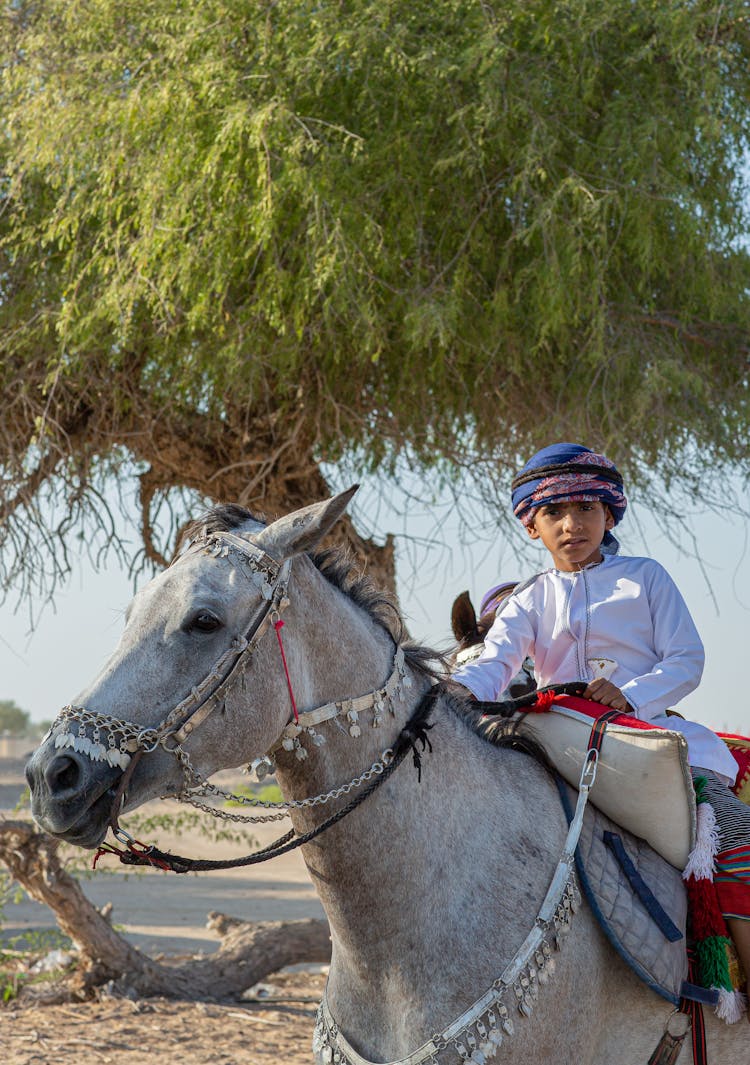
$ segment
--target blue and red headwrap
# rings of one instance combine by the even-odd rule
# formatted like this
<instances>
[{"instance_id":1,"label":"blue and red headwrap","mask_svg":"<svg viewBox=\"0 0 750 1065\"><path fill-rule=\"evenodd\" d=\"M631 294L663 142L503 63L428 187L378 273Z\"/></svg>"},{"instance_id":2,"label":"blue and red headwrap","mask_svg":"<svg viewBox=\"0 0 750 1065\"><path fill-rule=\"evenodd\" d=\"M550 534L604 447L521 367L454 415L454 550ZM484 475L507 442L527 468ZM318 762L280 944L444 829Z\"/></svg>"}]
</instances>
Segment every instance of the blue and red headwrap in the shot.
<instances>
[{"instance_id":1,"label":"blue and red headwrap","mask_svg":"<svg viewBox=\"0 0 750 1065\"><path fill-rule=\"evenodd\" d=\"M514 514L527 526L533 519L534 511L543 505L566 501L602 501L611 511L615 524L619 523L625 513L627 502L623 489L623 478L613 463L603 455L576 443L558 443L543 449L535 454L518 473L512 483L512 504ZM610 533L605 533L604 544L617 543Z\"/></svg>"}]
</instances>

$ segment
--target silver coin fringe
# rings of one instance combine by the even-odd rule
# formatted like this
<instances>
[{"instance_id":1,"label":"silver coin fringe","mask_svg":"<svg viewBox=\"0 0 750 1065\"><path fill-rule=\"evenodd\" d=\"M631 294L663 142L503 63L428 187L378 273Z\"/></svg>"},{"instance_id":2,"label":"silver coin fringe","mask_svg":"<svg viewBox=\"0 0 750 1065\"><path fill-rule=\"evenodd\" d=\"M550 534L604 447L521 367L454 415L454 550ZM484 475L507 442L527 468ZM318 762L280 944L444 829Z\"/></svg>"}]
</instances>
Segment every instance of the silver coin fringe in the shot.
<instances>
[{"instance_id":1,"label":"silver coin fringe","mask_svg":"<svg viewBox=\"0 0 750 1065\"><path fill-rule=\"evenodd\" d=\"M405 703L407 690L414 685L411 676L407 673L403 647L399 644L395 650L393 671L383 686L363 696L335 701L310 711L300 713L298 722L290 722L284 729L278 743L255 764L256 777L261 781L276 770L276 752L281 749L294 754L299 761L304 761L308 756L306 741L318 748L326 743L325 736L314 727L337 718L345 719L344 727L352 738L357 739L362 735L360 715L372 709L371 728L381 728L386 713L395 718L396 712L396 702Z\"/></svg>"},{"instance_id":2,"label":"silver coin fringe","mask_svg":"<svg viewBox=\"0 0 750 1065\"><path fill-rule=\"evenodd\" d=\"M547 983L555 968L553 951L559 951L562 941L569 932L572 917L580 905L581 897L576 881L573 876L567 883L551 920L545 923L544 937L539 945L532 950L529 957L514 959L506 970L518 973L513 980L498 978L480 999L461 1016L471 1018L456 1032L454 1022L438 1033L407 1057L391 1065L439 1065L447 1059L442 1055L447 1050L452 1058L468 1065L484 1065L493 1058L505 1039L514 1036L513 1014L530 1017L538 997L539 986ZM318 1010L312 1045L313 1052L323 1065L371 1065L349 1046L331 1015L325 997Z\"/></svg>"},{"instance_id":3,"label":"silver coin fringe","mask_svg":"<svg viewBox=\"0 0 750 1065\"><path fill-rule=\"evenodd\" d=\"M54 738L54 746L58 749L71 748L95 762L106 762L111 766L126 769L134 752L141 746L156 743L156 730L148 729L79 707L67 706L60 712L47 736Z\"/></svg>"}]
</instances>

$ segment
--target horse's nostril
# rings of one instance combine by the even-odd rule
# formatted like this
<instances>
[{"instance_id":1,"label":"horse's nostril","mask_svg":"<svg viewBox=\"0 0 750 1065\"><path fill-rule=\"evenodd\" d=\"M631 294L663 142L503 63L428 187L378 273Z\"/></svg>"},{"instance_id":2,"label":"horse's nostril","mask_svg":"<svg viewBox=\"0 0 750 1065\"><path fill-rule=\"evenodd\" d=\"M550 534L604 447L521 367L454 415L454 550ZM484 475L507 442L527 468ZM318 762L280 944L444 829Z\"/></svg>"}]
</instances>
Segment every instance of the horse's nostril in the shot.
<instances>
[{"instance_id":1,"label":"horse's nostril","mask_svg":"<svg viewBox=\"0 0 750 1065\"><path fill-rule=\"evenodd\" d=\"M51 760L44 771L44 776L51 796L59 796L65 793L76 792L81 778L80 766L73 756L60 754Z\"/></svg>"}]
</instances>

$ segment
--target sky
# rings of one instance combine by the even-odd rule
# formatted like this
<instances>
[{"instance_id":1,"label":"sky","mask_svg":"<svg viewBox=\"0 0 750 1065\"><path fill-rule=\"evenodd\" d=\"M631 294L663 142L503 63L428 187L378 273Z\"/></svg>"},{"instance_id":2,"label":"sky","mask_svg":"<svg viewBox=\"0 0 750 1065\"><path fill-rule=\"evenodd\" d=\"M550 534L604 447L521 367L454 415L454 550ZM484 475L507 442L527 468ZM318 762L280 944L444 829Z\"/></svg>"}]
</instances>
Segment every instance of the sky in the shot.
<instances>
[{"instance_id":1,"label":"sky","mask_svg":"<svg viewBox=\"0 0 750 1065\"><path fill-rule=\"evenodd\" d=\"M750 523L730 513L704 513L690 519L690 534L682 537L682 551L668 537L660 519L634 502L617 531L624 553L655 557L669 570L686 600L706 647L706 667L701 687L679 705L682 713L718 730L750 734L750 688L747 665L750 661ZM476 606L487 589L501 580L523 579L546 566L544 549L523 541L521 532L491 531L492 520L485 514L483 536L469 543L452 500L446 498L427 509L393 491L384 497L379 486L364 484L357 510L381 538L389 530L396 535L398 596L411 636L444 650L451 646L450 611L454 597L467 588ZM80 558L68 583L56 594L54 608L46 606L30 632L27 606L16 609L12 594L0 608L0 699L11 699L30 713L34 721L49 720L95 676L116 644L124 624L124 612L135 588L129 576L114 562L98 574L89 561ZM697 543L701 561L685 553Z\"/></svg>"}]
</instances>

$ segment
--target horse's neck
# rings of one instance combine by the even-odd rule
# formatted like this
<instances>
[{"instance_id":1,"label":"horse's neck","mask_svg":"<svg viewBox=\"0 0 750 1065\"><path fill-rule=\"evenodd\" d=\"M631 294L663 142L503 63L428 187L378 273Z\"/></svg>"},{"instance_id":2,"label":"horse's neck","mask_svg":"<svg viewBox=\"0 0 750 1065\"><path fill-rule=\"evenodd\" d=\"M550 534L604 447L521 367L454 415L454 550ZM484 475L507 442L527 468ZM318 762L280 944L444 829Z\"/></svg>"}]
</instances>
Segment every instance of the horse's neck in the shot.
<instances>
[{"instance_id":1,"label":"horse's neck","mask_svg":"<svg viewBox=\"0 0 750 1065\"><path fill-rule=\"evenodd\" d=\"M376 1028L397 1000L406 1014L414 1003L411 1023L418 1027L446 1017L446 1011L466 1007L468 986L479 995L498 974L519 944L519 927L529 931L546 890L564 829L561 811L549 779L530 758L512 751L498 751L474 734L445 704L445 697L437 705L430 737L434 751L423 754L422 783L408 760L361 807L305 849L305 860L331 923L334 954L329 993L343 1009L357 1011L376 987L380 1005L368 1004L366 1022ZM328 765L328 786L361 772L371 754L349 738L338 741L339 765ZM434 985L434 997L423 995L425 979ZM405 723L410 707L402 709L398 728Z\"/></svg>"},{"instance_id":2,"label":"horse's neck","mask_svg":"<svg viewBox=\"0 0 750 1065\"><path fill-rule=\"evenodd\" d=\"M458 1014L494 980L531 928L547 888L564 833L563 818L553 784L532 759L513 751L496 749L477 736L441 696L436 705L429 737L434 751L424 752L421 784L408 758L363 804L304 848L305 861L330 921L333 949L328 995L336 1014L347 1017L373 1054L397 1056L420 1035ZM382 686L392 669L394 645L386 632L342 594L322 587L320 575L307 571L301 576L310 583L292 598L289 646L292 675L300 678L301 710L329 700L362 695ZM372 710L360 715L360 736L350 737L346 721L331 721L316 729L327 740L321 748L310 745L308 758L301 762L285 752L279 758L278 779L287 798L296 799L323 792L357 777L392 746L430 681L416 668L407 666L413 683L380 728L372 728ZM304 832L357 793L350 796L326 806L294 812L295 828Z\"/></svg>"},{"instance_id":3,"label":"horse's neck","mask_svg":"<svg viewBox=\"0 0 750 1065\"><path fill-rule=\"evenodd\" d=\"M363 694L381 686L392 670L395 647L392 637L367 611L360 608L345 594L330 584L310 563L295 569L295 583L288 612L283 615L288 624L283 631L289 668L300 711L335 699Z\"/></svg>"}]
</instances>

